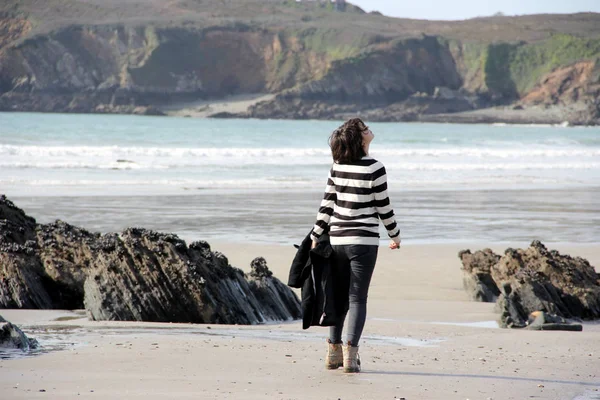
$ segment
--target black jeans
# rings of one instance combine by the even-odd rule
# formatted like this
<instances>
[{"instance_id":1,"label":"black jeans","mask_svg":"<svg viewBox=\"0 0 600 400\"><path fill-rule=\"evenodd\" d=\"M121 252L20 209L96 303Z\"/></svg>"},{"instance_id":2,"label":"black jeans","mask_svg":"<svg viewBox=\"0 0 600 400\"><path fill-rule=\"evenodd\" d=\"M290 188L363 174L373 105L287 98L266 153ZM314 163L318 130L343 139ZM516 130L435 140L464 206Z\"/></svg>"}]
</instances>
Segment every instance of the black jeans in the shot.
<instances>
[{"instance_id":1,"label":"black jeans","mask_svg":"<svg viewBox=\"0 0 600 400\"><path fill-rule=\"evenodd\" d=\"M358 346L359 341L363 330L366 318L368 290L376 262L378 251L378 246L374 245L333 245L333 258L332 266L335 270L336 276L341 277L340 281L335 283L337 287L338 283L348 289L349 303L347 334L347 341L353 346ZM342 342L342 332L346 316L345 314L338 325L330 327L330 340L333 344Z\"/></svg>"}]
</instances>

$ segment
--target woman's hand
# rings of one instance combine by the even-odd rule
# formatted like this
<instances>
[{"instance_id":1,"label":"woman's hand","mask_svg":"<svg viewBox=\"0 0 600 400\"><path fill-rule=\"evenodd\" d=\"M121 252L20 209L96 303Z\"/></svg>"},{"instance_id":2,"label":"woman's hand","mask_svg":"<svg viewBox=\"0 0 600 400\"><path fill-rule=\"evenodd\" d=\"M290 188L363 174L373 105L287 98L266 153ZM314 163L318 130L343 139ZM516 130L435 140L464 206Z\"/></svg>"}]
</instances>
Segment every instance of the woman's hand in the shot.
<instances>
[{"instance_id":1,"label":"woman's hand","mask_svg":"<svg viewBox=\"0 0 600 400\"><path fill-rule=\"evenodd\" d=\"M389 248L393 250L396 249L400 249L400 244L401 242L399 237L394 237L396 238L392 238L391 242L390 240Z\"/></svg>"},{"instance_id":2,"label":"woman's hand","mask_svg":"<svg viewBox=\"0 0 600 400\"><path fill-rule=\"evenodd\" d=\"M312 242L311 249L313 249L317 247L318 242L314 240Z\"/></svg>"}]
</instances>

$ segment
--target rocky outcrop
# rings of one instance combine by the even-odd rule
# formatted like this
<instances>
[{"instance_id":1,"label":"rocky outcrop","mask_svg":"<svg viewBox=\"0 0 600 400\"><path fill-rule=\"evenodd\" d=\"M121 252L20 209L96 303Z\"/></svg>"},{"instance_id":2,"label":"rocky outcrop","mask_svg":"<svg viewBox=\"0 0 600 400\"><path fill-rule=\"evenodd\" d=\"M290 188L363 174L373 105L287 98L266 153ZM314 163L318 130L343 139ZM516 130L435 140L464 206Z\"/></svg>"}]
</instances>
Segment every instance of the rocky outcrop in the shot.
<instances>
[{"instance_id":1,"label":"rocky outcrop","mask_svg":"<svg viewBox=\"0 0 600 400\"><path fill-rule=\"evenodd\" d=\"M529 316L532 312L541 311L563 318L573 318L591 320L600 318L600 276L586 259L564 255L554 250L550 251L539 241L534 241L528 249L507 249L502 257L494 254L488 249L471 253L468 249L459 253L463 268L467 288L475 299L489 301L495 299L488 294L500 293L496 305L501 314L501 325L505 327L526 327Z\"/></svg>"},{"instance_id":2,"label":"rocky outcrop","mask_svg":"<svg viewBox=\"0 0 600 400\"><path fill-rule=\"evenodd\" d=\"M298 98L285 98L277 97L272 101L260 103L250 108L248 113L240 114L236 117L273 118L284 118L291 117L295 119L336 119L341 120L353 117L358 114L366 120L383 122L420 121L425 116L443 113L456 113L473 110L479 107L483 101L476 96L466 96L450 89L445 89L457 94L451 98L442 97L436 92L441 88L435 87L433 95L422 92L410 95L407 99L387 105L373 107L368 105L357 112L357 104L353 102L342 102L318 100L309 102Z\"/></svg>"},{"instance_id":3,"label":"rocky outcrop","mask_svg":"<svg viewBox=\"0 0 600 400\"><path fill-rule=\"evenodd\" d=\"M465 93L461 90L455 90L445 87L435 87L433 94L429 94L424 92L418 92L410 96L406 100L384 107L366 111L360 114L367 120L390 122L409 121L421 121L431 115L447 114L452 115L481 108L486 104L485 100L477 96Z\"/></svg>"},{"instance_id":4,"label":"rocky outcrop","mask_svg":"<svg viewBox=\"0 0 600 400\"><path fill-rule=\"evenodd\" d=\"M0 199L0 308L50 308L73 309L85 307L92 320L118 320L239 324L253 324L300 318L300 306L296 295L270 272L264 259L254 261L249 278L242 270L232 267L223 254L211 251L207 242L195 242L189 245L175 235L158 233L140 228L130 228L119 234L99 235L60 221L51 224L39 225L2 195Z\"/></svg>"},{"instance_id":5,"label":"rocky outcrop","mask_svg":"<svg viewBox=\"0 0 600 400\"><path fill-rule=\"evenodd\" d=\"M84 304L93 320L124 320L170 322L193 322L235 324L252 324L290 319L299 317L298 301L292 292L272 276L252 276L249 281L241 270L230 266L226 257L220 253L213 253L207 242L193 242L189 247L177 237L136 228L131 228L118 235L106 235L101 238L102 258L89 273L84 285ZM266 290L270 295L263 295Z\"/></svg>"},{"instance_id":6,"label":"rocky outcrop","mask_svg":"<svg viewBox=\"0 0 600 400\"><path fill-rule=\"evenodd\" d=\"M468 249L459 253L459 257L462 261L463 267L463 286L469 295L473 300L485 302L495 302L500 294L499 290L491 275L491 268L498 262L501 257L493 253L491 249L485 249L472 254Z\"/></svg>"},{"instance_id":7,"label":"rocky outcrop","mask_svg":"<svg viewBox=\"0 0 600 400\"><path fill-rule=\"evenodd\" d=\"M50 308L53 302L42 279L46 276L44 267L36 254L38 248L36 234L36 221L30 217L3 196L0 197L0 308Z\"/></svg>"},{"instance_id":8,"label":"rocky outcrop","mask_svg":"<svg viewBox=\"0 0 600 400\"><path fill-rule=\"evenodd\" d=\"M0 352L4 349L19 349L23 351L27 351L38 348L39 344L36 339L27 337L17 326L7 321L0 315Z\"/></svg>"},{"instance_id":9,"label":"rocky outcrop","mask_svg":"<svg viewBox=\"0 0 600 400\"><path fill-rule=\"evenodd\" d=\"M167 114L155 106L149 105L136 105L135 100L131 100L132 104L119 104L114 102L110 93L57 94L47 93L28 93L10 92L0 96L0 111L12 111L16 112L23 111L57 112L82 113L113 114L123 114L157 116L163 116Z\"/></svg>"}]
</instances>

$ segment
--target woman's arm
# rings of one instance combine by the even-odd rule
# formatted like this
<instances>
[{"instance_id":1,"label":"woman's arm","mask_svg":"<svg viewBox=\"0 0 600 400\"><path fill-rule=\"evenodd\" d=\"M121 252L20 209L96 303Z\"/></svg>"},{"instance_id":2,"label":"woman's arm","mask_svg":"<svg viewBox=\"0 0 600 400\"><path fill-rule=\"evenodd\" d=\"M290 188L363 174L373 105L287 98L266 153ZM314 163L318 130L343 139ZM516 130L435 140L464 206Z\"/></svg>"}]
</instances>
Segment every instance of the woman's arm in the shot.
<instances>
[{"instance_id":1,"label":"woman's arm","mask_svg":"<svg viewBox=\"0 0 600 400\"><path fill-rule=\"evenodd\" d=\"M397 246L400 242L400 231L395 219L395 215L389 199L387 187L387 176L385 167L381 166L378 170L373 173L372 182L372 191L375 203L375 207L380 219L384 225L388 233L388 235ZM395 246L389 246L393 248L399 248Z\"/></svg>"},{"instance_id":2,"label":"woman's arm","mask_svg":"<svg viewBox=\"0 0 600 400\"><path fill-rule=\"evenodd\" d=\"M324 195L317 215L317 219L312 231L311 236L313 243L313 247L328 227L329 222L332 215L334 206L337 198L335 187L332 177L332 168L329 173Z\"/></svg>"}]
</instances>

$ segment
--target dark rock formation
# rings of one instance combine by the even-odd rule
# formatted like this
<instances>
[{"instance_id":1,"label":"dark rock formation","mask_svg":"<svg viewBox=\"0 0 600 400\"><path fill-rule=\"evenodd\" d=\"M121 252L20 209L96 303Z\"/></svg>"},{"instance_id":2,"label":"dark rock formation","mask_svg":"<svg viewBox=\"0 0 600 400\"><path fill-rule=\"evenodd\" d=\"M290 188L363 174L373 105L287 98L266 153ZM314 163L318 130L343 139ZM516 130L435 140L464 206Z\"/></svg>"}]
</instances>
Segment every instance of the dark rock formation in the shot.
<instances>
[{"instance_id":1,"label":"dark rock formation","mask_svg":"<svg viewBox=\"0 0 600 400\"><path fill-rule=\"evenodd\" d=\"M264 305L265 311L263 311L263 316L276 315L282 312L279 310L296 310L298 302L296 295L284 283L277 279L273 278L273 273L267 268L266 260L262 257L258 257L251 262L251 268L249 284L252 292L255 296L259 303ZM296 314L300 318L301 313Z\"/></svg>"},{"instance_id":2,"label":"dark rock formation","mask_svg":"<svg viewBox=\"0 0 600 400\"><path fill-rule=\"evenodd\" d=\"M527 325L528 317L532 312L541 311L563 318L575 318L589 320L600 318L600 276L586 259L561 254L555 250L549 251L540 241L534 241L528 249L507 249L502 257L496 255L488 249L471 254L468 250L459 252L465 275L466 287L476 299L485 299L488 294L497 288L501 292L497 302L497 308L501 313L501 325L507 327L523 327Z\"/></svg>"},{"instance_id":3,"label":"dark rock formation","mask_svg":"<svg viewBox=\"0 0 600 400\"><path fill-rule=\"evenodd\" d=\"M266 260L262 257L256 257L251 263L251 269L250 276L254 278L262 279L263 278L267 278L272 276L272 272L268 269Z\"/></svg>"},{"instance_id":4,"label":"dark rock formation","mask_svg":"<svg viewBox=\"0 0 600 400\"><path fill-rule=\"evenodd\" d=\"M162 234L137 228L130 228L118 235L105 235L101 260L92 269L85 282L85 307L93 320L126 320L172 322L196 322L234 324L252 324L296 318L300 316L297 299L294 294L273 276L256 277L249 281L241 270L231 267L223 254L211 251L207 242L194 242L189 247L175 235ZM265 289L270 290L269 296L262 295Z\"/></svg>"},{"instance_id":5,"label":"dark rock formation","mask_svg":"<svg viewBox=\"0 0 600 400\"><path fill-rule=\"evenodd\" d=\"M119 234L99 235L60 221L45 225L36 225L35 221L3 196L0 199L0 308L58 308L65 309L86 308L93 320L119 320L240 324L252 324L300 318L299 301L293 292L271 274L263 258L254 261L249 279L241 270L231 266L223 254L211 251L207 242L194 242L189 246L175 235L158 233L140 228L130 228Z\"/></svg>"},{"instance_id":6,"label":"dark rock formation","mask_svg":"<svg viewBox=\"0 0 600 400\"><path fill-rule=\"evenodd\" d=\"M499 290L491 275L491 269L499 260L500 256L495 254L489 249L485 249L472 254L469 250L461 251L458 256L462 260L463 266L463 286L473 300L485 302L495 302L500 294Z\"/></svg>"},{"instance_id":7,"label":"dark rock formation","mask_svg":"<svg viewBox=\"0 0 600 400\"><path fill-rule=\"evenodd\" d=\"M29 338L15 325L7 321L0 315L0 349L20 349L24 351L28 351L31 349L35 349L39 347L37 340L33 338Z\"/></svg>"},{"instance_id":8,"label":"dark rock formation","mask_svg":"<svg viewBox=\"0 0 600 400\"><path fill-rule=\"evenodd\" d=\"M18 208L4 196L0 196L0 308L50 308L53 303L41 280L46 276L44 267L37 256L36 221Z\"/></svg>"},{"instance_id":9,"label":"dark rock formation","mask_svg":"<svg viewBox=\"0 0 600 400\"><path fill-rule=\"evenodd\" d=\"M359 115L366 120L384 122L419 121L425 116L446 113L451 114L474 110L480 107L483 101L476 96L458 96L454 98L447 98L428 94L424 92L419 92L403 100L388 105L358 104L354 102L340 101L334 99L309 101L294 97L277 96L274 100L259 103L249 108L248 113L236 115L227 114L221 115L213 115L212 118L228 118L233 116L240 117L267 118L321 119L335 119L342 120Z\"/></svg>"},{"instance_id":10,"label":"dark rock formation","mask_svg":"<svg viewBox=\"0 0 600 400\"><path fill-rule=\"evenodd\" d=\"M37 225L35 219L28 216L4 196L0 196L0 308L46 309L50 308L67 309L81 308L83 301L83 285L89 264L93 257L90 245L99 238L99 234L93 234L60 221L46 225Z\"/></svg>"}]
</instances>

